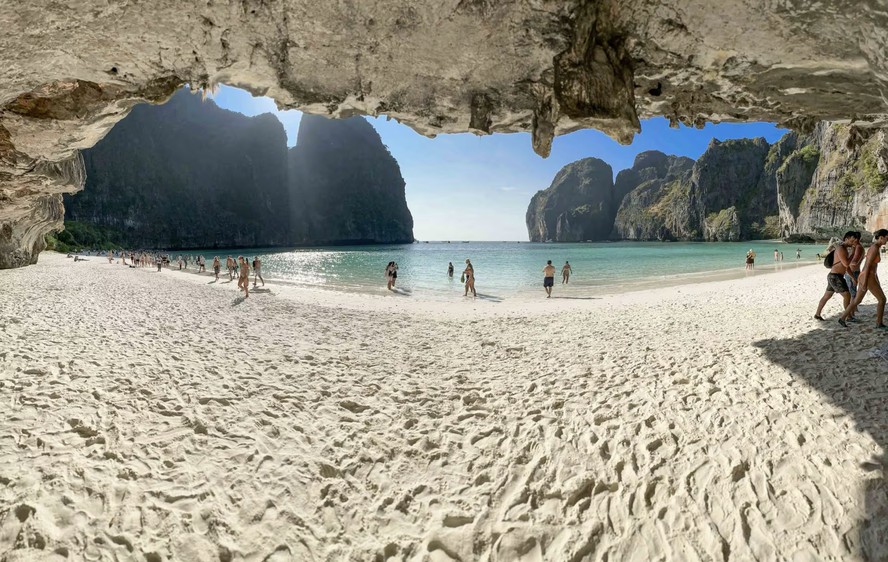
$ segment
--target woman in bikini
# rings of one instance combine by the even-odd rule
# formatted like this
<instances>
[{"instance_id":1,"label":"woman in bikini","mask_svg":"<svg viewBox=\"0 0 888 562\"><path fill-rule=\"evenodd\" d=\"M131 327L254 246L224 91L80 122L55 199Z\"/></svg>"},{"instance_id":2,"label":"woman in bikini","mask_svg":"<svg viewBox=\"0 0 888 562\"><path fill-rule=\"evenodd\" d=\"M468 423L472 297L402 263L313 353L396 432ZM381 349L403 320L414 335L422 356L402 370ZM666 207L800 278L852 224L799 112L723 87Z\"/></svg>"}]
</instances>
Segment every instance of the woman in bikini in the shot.
<instances>
[{"instance_id":1,"label":"woman in bikini","mask_svg":"<svg viewBox=\"0 0 888 562\"><path fill-rule=\"evenodd\" d=\"M858 277L857 294L853 301L846 308L839 321L845 327L848 318L852 317L868 291L872 293L877 299L877 308L876 312L877 328L886 329L883 319L886 302L886 297L881 286L877 273L878 264L881 260L881 247L888 243L888 230L880 229L873 234L873 243L867 251L864 266Z\"/></svg>"},{"instance_id":2,"label":"woman in bikini","mask_svg":"<svg viewBox=\"0 0 888 562\"><path fill-rule=\"evenodd\" d=\"M464 296L468 295L469 290L471 290L473 294L473 297L477 296L475 288L475 283L474 270L472 265L469 259L465 259L466 267L463 273L465 276L465 291Z\"/></svg>"},{"instance_id":3,"label":"woman in bikini","mask_svg":"<svg viewBox=\"0 0 888 562\"><path fill-rule=\"evenodd\" d=\"M239 281L238 286L245 292L245 298L249 298L249 265L247 261L243 256L238 256L239 276Z\"/></svg>"}]
</instances>

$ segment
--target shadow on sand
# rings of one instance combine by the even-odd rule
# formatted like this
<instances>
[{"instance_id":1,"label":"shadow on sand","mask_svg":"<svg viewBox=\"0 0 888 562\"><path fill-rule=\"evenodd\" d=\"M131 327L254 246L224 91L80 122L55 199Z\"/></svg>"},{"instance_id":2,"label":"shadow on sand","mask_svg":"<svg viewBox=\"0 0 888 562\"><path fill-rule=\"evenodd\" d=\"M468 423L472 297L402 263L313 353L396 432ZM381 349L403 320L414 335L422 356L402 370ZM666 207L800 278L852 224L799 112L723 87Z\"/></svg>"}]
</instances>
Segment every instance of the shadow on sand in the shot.
<instances>
[{"instance_id":1,"label":"shadow on sand","mask_svg":"<svg viewBox=\"0 0 888 562\"><path fill-rule=\"evenodd\" d=\"M851 416L857 430L869 434L884 451L888 451L888 333L875 328L873 305L860 308L858 317L863 321L846 329L839 327L834 316L813 330L795 338L761 340L754 343L770 361L789 370L793 376L816 390L831 403ZM852 522L853 526L846 535L846 540L859 546L866 560L888 560L888 481L884 472L888 467L888 454L883 453L880 458L859 458L861 468L872 473L872 478L867 480L862 492L865 504L865 517L863 521Z\"/></svg>"},{"instance_id":2,"label":"shadow on sand","mask_svg":"<svg viewBox=\"0 0 888 562\"><path fill-rule=\"evenodd\" d=\"M271 289L267 288L263 288L259 287L261 288L251 288L249 293L267 294L271 294Z\"/></svg>"},{"instance_id":3,"label":"shadow on sand","mask_svg":"<svg viewBox=\"0 0 888 562\"><path fill-rule=\"evenodd\" d=\"M494 302L502 302L503 300L502 298L497 296L478 293L475 298L476 298L487 301Z\"/></svg>"},{"instance_id":4,"label":"shadow on sand","mask_svg":"<svg viewBox=\"0 0 888 562\"><path fill-rule=\"evenodd\" d=\"M556 296L554 295L550 298L555 299L580 300L600 300L602 297L592 297L570 296Z\"/></svg>"},{"instance_id":5,"label":"shadow on sand","mask_svg":"<svg viewBox=\"0 0 888 562\"><path fill-rule=\"evenodd\" d=\"M248 298L244 296L240 296L235 298L234 298L232 302L232 307L236 306L244 302L244 301Z\"/></svg>"}]
</instances>

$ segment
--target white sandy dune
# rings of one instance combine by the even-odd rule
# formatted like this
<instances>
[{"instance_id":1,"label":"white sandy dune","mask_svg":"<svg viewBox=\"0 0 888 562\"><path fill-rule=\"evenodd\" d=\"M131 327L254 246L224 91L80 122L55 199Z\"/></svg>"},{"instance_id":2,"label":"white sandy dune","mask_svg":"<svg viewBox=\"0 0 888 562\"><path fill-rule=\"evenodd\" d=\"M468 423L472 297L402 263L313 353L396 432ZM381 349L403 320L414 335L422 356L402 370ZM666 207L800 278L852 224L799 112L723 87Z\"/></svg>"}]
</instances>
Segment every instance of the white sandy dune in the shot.
<instances>
[{"instance_id":1,"label":"white sandy dune","mask_svg":"<svg viewBox=\"0 0 888 562\"><path fill-rule=\"evenodd\" d=\"M873 329L871 300L860 310L865 323L842 331L834 320L819 324L810 318L825 285L826 270L819 266L725 282L708 283L587 300L426 302L408 297L343 295L270 286L242 302L232 282L208 284L212 277L126 268L95 257L83 263L46 253L38 265L0 274L0 560L381 561L864 560L888 560L888 485L884 474L888 441L888 361L873 354L888 345L888 336Z\"/></svg>"}]
</instances>

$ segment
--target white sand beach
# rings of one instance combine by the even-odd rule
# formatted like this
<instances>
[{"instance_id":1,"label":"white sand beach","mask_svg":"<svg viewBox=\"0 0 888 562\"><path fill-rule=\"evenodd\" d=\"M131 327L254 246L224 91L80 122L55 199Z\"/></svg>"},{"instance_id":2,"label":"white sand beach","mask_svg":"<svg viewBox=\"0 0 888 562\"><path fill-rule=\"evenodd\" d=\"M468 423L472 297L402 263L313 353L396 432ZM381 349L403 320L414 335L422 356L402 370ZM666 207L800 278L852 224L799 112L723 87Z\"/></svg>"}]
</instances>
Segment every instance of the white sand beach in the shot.
<instances>
[{"instance_id":1,"label":"white sand beach","mask_svg":"<svg viewBox=\"0 0 888 562\"><path fill-rule=\"evenodd\" d=\"M212 276L109 265L102 257L79 262L46 252L35 266L0 272L0 461L0 560L382 561L879 560L888 559L888 484L884 474L888 441L888 361L873 352L888 346L888 335L874 330L872 298L860 309L863 322L843 331L835 321L840 299L827 304L828 323L811 319L825 285L826 270L818 265L781 272L588 299L535 299L427 301L415 296L341 294L269 285L242 301L233 282L210 283ZM571 296L556 285L555 297Z\"/></svg>"}]
</instances>

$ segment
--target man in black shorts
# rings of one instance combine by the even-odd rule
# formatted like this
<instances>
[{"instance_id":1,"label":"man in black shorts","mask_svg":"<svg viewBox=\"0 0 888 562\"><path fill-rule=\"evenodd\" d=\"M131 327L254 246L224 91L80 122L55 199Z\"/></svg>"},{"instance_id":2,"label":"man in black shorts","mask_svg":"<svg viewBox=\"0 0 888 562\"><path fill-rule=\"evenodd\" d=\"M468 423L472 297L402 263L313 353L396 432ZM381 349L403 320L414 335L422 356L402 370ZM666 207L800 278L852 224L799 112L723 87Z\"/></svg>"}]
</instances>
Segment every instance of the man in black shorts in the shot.
<instances>
[{"instance_id":1,"label":"man in black shorts","mask_svg":"<svg viewBox=\"0 0 888 562\"><path fill-rule=\"evenodd\" d=\"M841 293L846 310L851 301L849 288L844 276L850 267L850 254L859 240L856 232L850 231L844 234L843 240L833 239L830 243L828 250L833 252L833 264L827 277L827 288L819 303L814 318L818 320L823 320L821 313L825 305L835 293Z\"/></svg>"},{"instance_id":2,"label":"man in black shorts","mask_svg":"<svg viewBox=\"0 0 888 562\"><path fill-rule=\"evenodd\" d=\"M544 274L544 288L547 294L547 298L550 298L554 282L555 268L552 264L551 260L548 260L546 265L543 270Z\"/></svg>"}]
</instances>

